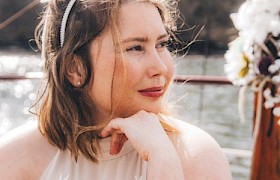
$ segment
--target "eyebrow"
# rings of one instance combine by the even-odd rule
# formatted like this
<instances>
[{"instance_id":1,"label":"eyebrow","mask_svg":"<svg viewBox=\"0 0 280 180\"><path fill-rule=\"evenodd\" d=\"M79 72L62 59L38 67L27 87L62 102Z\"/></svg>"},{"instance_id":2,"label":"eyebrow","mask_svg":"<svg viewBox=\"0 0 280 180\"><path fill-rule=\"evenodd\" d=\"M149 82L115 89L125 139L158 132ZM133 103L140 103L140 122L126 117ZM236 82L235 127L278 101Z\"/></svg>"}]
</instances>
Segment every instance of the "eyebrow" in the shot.
<instances>
[{"instance_id":1,"label":"eyebrow","mask_svg":"<svg viewBox=\"0 0 280 180\"><path fill-rule=\"evenodd\" d=\"M131 37L133 38L128 38L122 41L122 43L127 43L136 41L137 42L147 42L148 40L148 38L144 37ZM166 34L161 35L156 39L159 40L163 38L169 37L170 35L166 33Z\"/></svg>"}]
</instances>

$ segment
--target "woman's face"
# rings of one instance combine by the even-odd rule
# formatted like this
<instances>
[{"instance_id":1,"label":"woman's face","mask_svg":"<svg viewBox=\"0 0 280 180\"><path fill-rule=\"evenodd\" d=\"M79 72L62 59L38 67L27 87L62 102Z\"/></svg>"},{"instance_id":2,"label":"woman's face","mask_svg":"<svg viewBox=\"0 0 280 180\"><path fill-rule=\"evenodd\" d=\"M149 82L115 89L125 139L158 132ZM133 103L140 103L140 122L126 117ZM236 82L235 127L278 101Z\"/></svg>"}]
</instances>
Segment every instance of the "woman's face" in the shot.
<instances>
[{"instance_id":1,"label":"woman's face","mask_svg":"<svg viewBox=\"0 0 280 180\"><path fill-rule=\"evenodd\" d=\"M153 5L148 3L132 2L121 5L119 20L120 40L122 43L123 57L123 61L120 58L120 54L116 53L113 40L112 32L110 28L105 29L103 33L91 43L91 57L93 61L93 68L94 76L93 81L90 85L88 91L97 108L99 121L109 117L112 109L112 103L116 103L114 99L120 98L115 117L128 117L140 110L144 110L150 112L159 113L161 107L162 99L173 76L173 69L172 58L166 47L167 42L169 38L157 8ZM122 66L122 61L126 67ZM113 97L110 95L113 91Z\"/></svg>"}]
</instances>

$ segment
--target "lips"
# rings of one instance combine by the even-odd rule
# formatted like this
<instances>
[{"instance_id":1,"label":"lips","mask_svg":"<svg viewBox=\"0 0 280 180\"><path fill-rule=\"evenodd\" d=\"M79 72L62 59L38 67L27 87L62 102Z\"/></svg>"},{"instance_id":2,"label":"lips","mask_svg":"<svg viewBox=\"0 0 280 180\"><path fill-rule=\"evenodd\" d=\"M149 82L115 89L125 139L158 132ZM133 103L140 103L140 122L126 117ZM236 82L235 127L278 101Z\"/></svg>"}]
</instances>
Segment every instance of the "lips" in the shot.
<instances>
[{"instance_id":1,"label":"lips","mask_svg":"<svg viewBox=\"0 0 280 180\"><path fill-rule=\"evenodd\" d=\"M163 94L163 87L151 87L153 88L149 88L137 91L142 95L148 97L154 98L158 98L162 96Z\"/></svg>"}]
</instances>

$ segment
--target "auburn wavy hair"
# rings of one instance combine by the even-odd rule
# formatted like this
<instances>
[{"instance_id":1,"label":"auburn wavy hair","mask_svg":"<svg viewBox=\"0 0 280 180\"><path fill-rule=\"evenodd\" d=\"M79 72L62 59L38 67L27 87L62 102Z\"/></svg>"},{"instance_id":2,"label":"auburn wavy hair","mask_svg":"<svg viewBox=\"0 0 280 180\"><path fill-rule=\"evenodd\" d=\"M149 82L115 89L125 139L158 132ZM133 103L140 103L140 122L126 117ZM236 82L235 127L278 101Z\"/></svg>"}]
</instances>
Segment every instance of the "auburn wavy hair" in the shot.
<instances>
[{"instance_id":1,"label":"auburn wavy hair","mask_svg":"<svg viewBox=\"0 0 280 180\"><path fill-rule=\"evenodd\" d=\"M99 133L101 129L107 123L99 124L95 121L95 105L87 93L86 88L90 82L94 80L93 71L93 66L90 56L90 43L107 27L111 28L113 33L116 52L119 51L120 44L118 26L118 14L121 4L133 1L151 3L157 7L167 30L172 36L176 26L176 20L178 16L176 0L77 0L70 12L67 22L64 45L61 48L60 41L60 28L63 15L70 0L50 0L45 8L43 12L41 21L35 31L35 38L38 45L42 52L42 57L45 63L45 84L42 91L38 96L37 111L40 132L47 138L49 142L62 150L69 149L73 157L77 160L78 156L81 155L96 163L99 152ZM75 87L67 80L66 72L72 61L74 55L78 56L81 63L85 69L85 81L80 89ZM118 104L114 102L111 115ZM114 91L114 82L112 82L112 91ZM163 127L168 129L168 125Z\"/></svg>"}]
</instances>

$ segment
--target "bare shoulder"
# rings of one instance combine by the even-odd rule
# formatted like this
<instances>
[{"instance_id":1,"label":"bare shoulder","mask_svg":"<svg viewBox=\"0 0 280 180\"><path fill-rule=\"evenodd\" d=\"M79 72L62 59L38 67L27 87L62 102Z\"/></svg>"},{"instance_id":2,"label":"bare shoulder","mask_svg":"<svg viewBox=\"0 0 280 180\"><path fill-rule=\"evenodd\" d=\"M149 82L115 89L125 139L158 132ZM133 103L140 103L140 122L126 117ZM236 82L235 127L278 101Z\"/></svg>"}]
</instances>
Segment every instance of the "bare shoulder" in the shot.
<instances>
[{"instance_id":1,"label":"bare shoulder","mask_svg":"<svg viewBox=\"0 0 280 180\"><path fill-rule=\"evenodd\" d=\"M185 172L186 179L199 180L209 179L222 180L227 180L231 179L231 175L228 161L217 142L206 132L201 129L190 124L173 118L171 120L174 125L179 131L178 133L169 134L171 139L176 148Z\"/></svg>"},{"instance_id":2,"label":"bare shoulder","mask_svg":"<svg viewBox=\"0 0 280 180\"><path fill-rule=\"evenodd\" d=\"M36 123L32 124L24 125L13 130L9 132L0 138L0 174L3 179L39 179L38 178L48 163L50 158L54 155L55 151L54 147L50 145L40 132L38 131Z\"/></svg>"}]
</instances>

